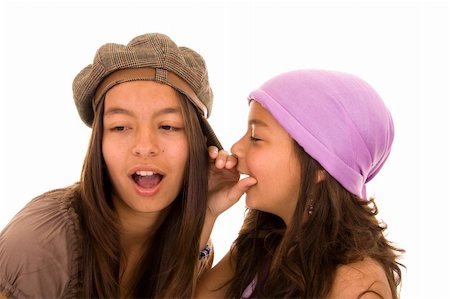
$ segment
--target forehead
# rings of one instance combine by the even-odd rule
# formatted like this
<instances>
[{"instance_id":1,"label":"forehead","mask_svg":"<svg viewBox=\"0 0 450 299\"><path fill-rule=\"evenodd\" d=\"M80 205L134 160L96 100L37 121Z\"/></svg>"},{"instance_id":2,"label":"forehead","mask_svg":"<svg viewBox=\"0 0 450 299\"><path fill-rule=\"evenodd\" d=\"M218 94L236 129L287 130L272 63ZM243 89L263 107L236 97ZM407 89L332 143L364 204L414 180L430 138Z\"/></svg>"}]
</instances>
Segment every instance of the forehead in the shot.
<instances>
[{"instance_id":1,"label":"forehead","mask_svg":"<svg viewBox=\"0 0 450 299\"><path fill-rule=\"evenodd\" d=\"M271 113L265 109L262 105L255 100L250 101L249 120L249 124L262 125L268 126L271 125L277 125L278 123Z\"/></svg>"},{"instance_id":2,"label":"forehead","mask_svg":"<svg viewBox=\"0 0 450 299\"><path fill-rule=\"evenodd\" d=\"M142 105L147 104L152 104L149 106L157 106L162 104L166 104L179 106L179 96L176 90L168 85L153 81L131 81L118 84L111 88L105 95L105 106L118 105L116 104L127 105L134 105L138 104Z\"/></svg>"},{"instance_id":3,"label":"forehead","mask_svg":"<svg viewBox=\"0 0 450 299\"><path fill-rule=\"evenodd\" d=\"M272 115L272 114L259 103L255 100L250 101L250 107L248 123L249 128L258 130L262 129L264 131L269 132L271 137L275 140L281 141L282 140L291 143L295 142L288 133Z\"/></svg>"}]
</instances>

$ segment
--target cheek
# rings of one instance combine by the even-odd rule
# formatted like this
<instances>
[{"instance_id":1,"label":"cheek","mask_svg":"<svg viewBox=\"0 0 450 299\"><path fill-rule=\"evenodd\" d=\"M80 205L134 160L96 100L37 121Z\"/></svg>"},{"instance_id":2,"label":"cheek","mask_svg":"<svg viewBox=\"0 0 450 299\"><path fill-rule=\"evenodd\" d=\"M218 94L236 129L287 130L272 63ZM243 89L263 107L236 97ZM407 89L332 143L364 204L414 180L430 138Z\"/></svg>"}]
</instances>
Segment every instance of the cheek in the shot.
<instances>
[{"instance_id":1,"label":"cheek","mask_svg":"<svg viewBox=\"0 0 450 299\"><path fill-rule=\"evenodd\" d=\"M187 139L182 139L168 144L163 148L166 153L169 161L176 166L181 168L181 170L184 170L188 157L188 144Z\"/></svg>"},{"instance_id":2,"label":"cheek","mask_svg":"<svg viewBox=\"0 0 450 299\"><path fill-rule=\"evenodd\" d=\"M289 202L293 201L291 202L295 205L299 197L300 189L300 165L298 159L289 159L285 165L283 173L280 173L280 178L279 182L280 186L284 190L283 197Z\"/></svg>"},{"instance_id":3,"label":"cheek","mask_svg":"<svg viewBox=\"0 0 450 299\"><path fill-rule=\"evenodd\" d=\"M274 167L275 163L268 157L259 153L255 151L256 152L249 152L246 157L246 161L247 167L251 175L255 177L258 181L258 185L264 187L274 181L276 177L276 173L273 171L276 171L276 167Z\"/></svg>"},{"instance_id":4,"label":"cheek","mask_svg":"<svg viewBox=\"0 0 450 299\"><path fill-rule=\"evenodd\" d=\"M289 190L289 192L299 189L300 171L300 167L297 159L293 159L288 153L283 153L275 151L268 155L264 155L254 152L247 156L246 162L251 175L255 176L258 182L259 189L264 188L268 193L277 192L281 192L284 190Z\"/></svg>"},{"instance_id":5,"label":"cheek","mask_svg":"<svg viewBox=\"0 0 450 299\"><path fill-rule=\"evenodd\" d=\"M125 146L119 146L115 143L111 142L107 138L103 140L102 147L102 153L107 169L111 171L118 163L119 162L123 160L124 152L125 152L124 147Z\"/></svg>"},{"instance_id":6,"label":"cheek","mask_svg":"<svg viewBox=\"0 0 450 299\"><path fill-rule=\"evenodd\" d=\"M111 147L107 141L106 143L104 139L102 146L102 155L108 169L109 167L110 169L110 161L114 160L113 159L112 156Z\"/></svg>"}]
</instances>

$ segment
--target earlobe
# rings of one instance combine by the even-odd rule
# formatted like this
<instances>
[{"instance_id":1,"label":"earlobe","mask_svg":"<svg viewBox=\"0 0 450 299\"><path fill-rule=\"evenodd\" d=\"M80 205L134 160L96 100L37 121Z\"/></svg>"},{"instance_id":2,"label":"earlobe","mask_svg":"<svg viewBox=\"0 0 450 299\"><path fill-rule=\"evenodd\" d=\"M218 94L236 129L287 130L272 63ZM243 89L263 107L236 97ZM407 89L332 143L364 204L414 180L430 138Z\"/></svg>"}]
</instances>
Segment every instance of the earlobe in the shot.
<instances>
[{"instance_id":1,"label":"earlobe","mask_svg":"<svg viewBox=\"0 0 450 299\"><path fill-rule=\"evenodd\" d=\"M318 183L324 181L325 177L326 177L326 173L325 170L321 169L323 170L318 170L316 173L316 183Z\"/></svg>"}]
</instances>

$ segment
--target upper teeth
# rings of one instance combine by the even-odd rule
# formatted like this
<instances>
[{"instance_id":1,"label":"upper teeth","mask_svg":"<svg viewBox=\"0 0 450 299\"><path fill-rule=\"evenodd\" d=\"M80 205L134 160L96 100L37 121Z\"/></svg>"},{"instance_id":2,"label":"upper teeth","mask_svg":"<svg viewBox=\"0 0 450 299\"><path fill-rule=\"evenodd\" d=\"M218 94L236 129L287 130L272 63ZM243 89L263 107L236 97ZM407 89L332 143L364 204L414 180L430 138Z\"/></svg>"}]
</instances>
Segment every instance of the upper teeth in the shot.
<instances>
[{"instance_id":1,"label":"upper teeth","mask_svg":"<svg viewBox=\"0 0 450 299\"><path fill-rule=\"evenodd\" d=\"M151 176L155 174L156 174L156 172L148 171L137 171L136 174L140 176Z\"/></svg>"}]
</instances>

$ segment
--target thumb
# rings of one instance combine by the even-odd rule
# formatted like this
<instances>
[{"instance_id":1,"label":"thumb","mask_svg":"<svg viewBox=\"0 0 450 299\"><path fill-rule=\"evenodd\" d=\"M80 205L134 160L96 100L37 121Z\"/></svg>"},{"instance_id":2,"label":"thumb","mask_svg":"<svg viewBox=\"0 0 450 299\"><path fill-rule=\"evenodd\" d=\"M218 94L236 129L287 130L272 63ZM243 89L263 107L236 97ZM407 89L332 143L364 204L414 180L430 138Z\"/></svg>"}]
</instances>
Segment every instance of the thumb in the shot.
<instances>
[{"instance_id":1,"label":"thumb","mask_svg":"<svg viewBox=\"0 0 450 299\"><path fill-rule=\"evenodd\" d=\"M246 177L246 178L239 180L230 190L228 195L230 199L230 200L235 201L239 200L240 197L252 186L256 184L257 184L257 180L253 177Z\"/></svg>"}]
</instances>

